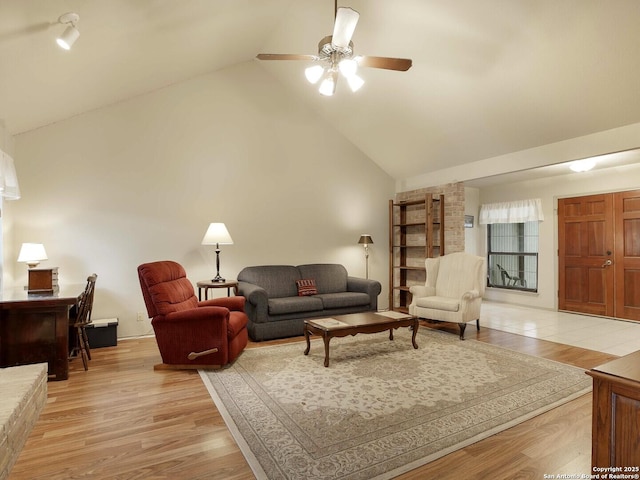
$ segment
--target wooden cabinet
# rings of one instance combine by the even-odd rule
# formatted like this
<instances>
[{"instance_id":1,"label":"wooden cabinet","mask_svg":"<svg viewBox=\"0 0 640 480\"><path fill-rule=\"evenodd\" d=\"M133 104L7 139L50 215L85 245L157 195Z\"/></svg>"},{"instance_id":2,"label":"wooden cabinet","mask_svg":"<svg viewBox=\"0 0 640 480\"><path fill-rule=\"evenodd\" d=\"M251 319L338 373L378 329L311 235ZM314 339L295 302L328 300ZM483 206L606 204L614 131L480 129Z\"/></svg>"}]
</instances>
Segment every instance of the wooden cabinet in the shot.
<instances>
[{"instance_id":1,"label":"wooden cabinet","mask_svg":"<svg viewBox=\"0 0 640 480\"><path fill-rule=\"evenodd\" d=\"M426 194L423 198L399 202L389 201L389 305L390 309L403 312L408 312L408 307L411 301L410 286L417 284L425 284L425 259L444 255L444 195Z\"/></svg>"},{"instance_id":2,"label":"wooden cabinet","mask_svg":"<svg viewBox=\"0 0 640 480\"><path fill-rule=\"evenodd\" d=\"M58 279L58 267L54 267L52 268L33 268L28 270L28 292L32 293L53 294L59 290Z\"/></svg>"},{"instance_id":3,"label":"wooden cabinet","mask_svg":"<svg viewBox=\"0 0 640 480\"><path fill-rule=\"evenodd\" d=\"M640 351L639 351L594 368L587 372L593 379L592 455L592 467L604 468L609 467L621 467L620 473L637 474L640 463ZM597 474L597 469L591 471Z\"/></svg>"}]
</instances>

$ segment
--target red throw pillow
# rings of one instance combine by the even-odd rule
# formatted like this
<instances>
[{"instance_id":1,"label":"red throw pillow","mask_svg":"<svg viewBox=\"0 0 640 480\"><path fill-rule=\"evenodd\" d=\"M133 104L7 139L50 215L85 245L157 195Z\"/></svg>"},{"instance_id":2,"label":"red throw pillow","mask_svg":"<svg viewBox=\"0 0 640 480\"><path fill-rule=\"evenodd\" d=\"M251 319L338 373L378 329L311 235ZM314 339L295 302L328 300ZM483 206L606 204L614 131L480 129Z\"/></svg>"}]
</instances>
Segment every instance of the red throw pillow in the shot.
<instances>
[{"instance_id":1,"label":"red throw pillow","mask_svg":"<svg viewBox=\"0 0 640 480\"><path fill-rule=\"evenodd\" d=\"M296 280L296 283L298 291L298 296L306 296L318 294L317 288L314 279L303 279L301 280Z\"/></svg>"}]
</instances>

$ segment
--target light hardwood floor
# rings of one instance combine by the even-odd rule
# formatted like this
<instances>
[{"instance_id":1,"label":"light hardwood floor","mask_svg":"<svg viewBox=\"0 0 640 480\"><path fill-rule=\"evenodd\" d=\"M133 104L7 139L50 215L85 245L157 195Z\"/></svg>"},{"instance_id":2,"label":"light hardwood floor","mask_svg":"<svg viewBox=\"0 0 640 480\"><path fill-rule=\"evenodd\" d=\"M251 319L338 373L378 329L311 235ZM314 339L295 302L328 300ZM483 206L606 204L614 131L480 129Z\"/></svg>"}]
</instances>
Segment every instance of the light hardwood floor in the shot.
<instances>
[{"instance_id":1,"label":"light hardwood floor","mask_svg":"<svg viewBox=\"0 0 640 480\"><path fill-rule=\"evenodd\" d=\"M84 372L81 360L72 361L69 381L49 382L48 402L10 475L9 480L64 479L190 479L254 479L253 475L196 371L154 371L152 366L161 360L153 337L122 341L115 347L93 349L88 372ZM545 474L588 474L590 470L591 440L591 398L590 394L398 477L402 479L542 479ZM607 354L485 328L478 332L469 326L466 337L589 369L617 357ZM249 348L293 341L305 341L301 338L250 344ZM431 328L443 328L456 334L457 326L424 324Z\"/></svg>"}]
</instances>

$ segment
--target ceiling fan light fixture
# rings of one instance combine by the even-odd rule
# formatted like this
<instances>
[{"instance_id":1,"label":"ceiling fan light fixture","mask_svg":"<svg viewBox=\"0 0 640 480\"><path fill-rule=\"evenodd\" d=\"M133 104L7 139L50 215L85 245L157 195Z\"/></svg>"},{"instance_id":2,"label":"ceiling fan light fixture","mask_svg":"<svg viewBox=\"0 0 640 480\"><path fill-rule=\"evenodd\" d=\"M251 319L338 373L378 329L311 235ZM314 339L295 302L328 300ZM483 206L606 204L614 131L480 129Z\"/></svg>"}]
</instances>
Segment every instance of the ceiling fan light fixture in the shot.
<instances>
[{"instance_id":1,"label":"ceiling fan light fixture","mask_svg":"<svg viewBox=\"0 0 640 480\"><path fill-rule=\"evenodd\" d=\"M357 62L353 59L346 58L339 62L338 67L340 71L344 76L348 78L356 74L358 66Z\"/></svg>"},{"instance_id":2,"label":"ceiling fan light fixture","mask_svg":"<svg viewBox=\"0 0 640 480\"><path fill-rule=\"evenodd\" d=\"M347 81L353 93L359 90L364 84L364 80L360 77L357 75L353 74L353 75L347 77Z\"/></svg>"},{"instance_id":3,"label":"ceiling fan light fixture","mask_svg":"<svg viewBox=\"0 0 640 480\"><path fill-rule=\"evenodd\" d=\"M312 84L316 84L322 77L324 73L324 68L320 65L315 65L305 69L305 76L308 81Z\"/></svg>"},{"instance_id":4,"label":"ceiling fan light fixture","mask_svg":"<svg viewBox=\"0 0 640 480\"><path fill-rule=\"evenodd\" d=\"M329 71L327 75L322 82L319 88L319 93L324 96L333 96L336 90L337 76L335 71Z\"/></svg>"}]
</instances>

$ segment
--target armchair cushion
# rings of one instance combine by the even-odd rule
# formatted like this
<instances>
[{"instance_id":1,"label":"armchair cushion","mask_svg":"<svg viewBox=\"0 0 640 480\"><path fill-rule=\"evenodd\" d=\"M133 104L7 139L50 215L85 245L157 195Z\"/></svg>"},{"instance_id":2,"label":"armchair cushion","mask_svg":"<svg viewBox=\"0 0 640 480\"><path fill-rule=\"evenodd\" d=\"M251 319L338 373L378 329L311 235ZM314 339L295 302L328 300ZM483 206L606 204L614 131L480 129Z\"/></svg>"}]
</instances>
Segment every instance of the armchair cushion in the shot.
<instances>
[{"instance_id":1,"label":"armchair cushion","mask_svg":"<svg viewBox=\"0 0 640 480\"><path fill-rule=\"evenodd\" d=\"M433 296L429 296L416 299L416 306L425 308L441 310L455 312L459 311L460 307L460 303L459 299L447 297Z\"/></svg>"}]
</instances>

